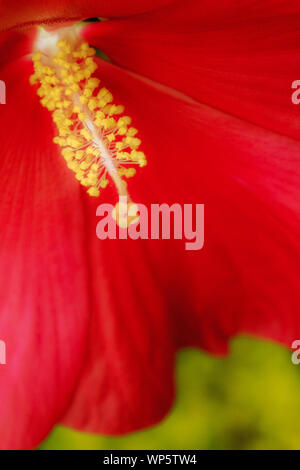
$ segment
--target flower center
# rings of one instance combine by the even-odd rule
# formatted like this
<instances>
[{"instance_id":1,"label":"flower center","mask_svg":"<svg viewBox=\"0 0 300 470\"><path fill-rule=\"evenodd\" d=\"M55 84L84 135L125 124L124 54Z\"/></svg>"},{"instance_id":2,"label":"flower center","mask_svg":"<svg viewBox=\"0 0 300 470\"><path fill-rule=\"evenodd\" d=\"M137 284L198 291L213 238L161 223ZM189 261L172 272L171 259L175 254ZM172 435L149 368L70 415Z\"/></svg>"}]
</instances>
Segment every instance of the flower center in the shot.
<instances>
[{"instance_id":1,"label":"flower center","mask_svg":"<svg viewBox=\"0 0 300 470\"><path fill-rule=\"evenodd\" d=\"M124 115L124 106L113 103L113 96L107 88L101 87L99 78L92 76L98 67L94 60L95 50L86 43L80 42L79 36L74 29L66 28L50 34L42 30L36 44L37 51L33 54L34 73L30 78L30 83L40 85L37 91L41 104L50 111L58 132L53 141L60 146L62 155L66 161L68 168L74 172L76 178L83 186L88 187L87 191L90 196L99 196L100 190L105 188L111 179L114 184L120 196L126 196L130 200L127 189L127 184L124 178L129 178L135 175L136 171L133 165L142 167L146 165L146 158L143 152L137 150L142 142L136 136L138 130L131 126L131 117Z\"/></svg>"}]
</instances>

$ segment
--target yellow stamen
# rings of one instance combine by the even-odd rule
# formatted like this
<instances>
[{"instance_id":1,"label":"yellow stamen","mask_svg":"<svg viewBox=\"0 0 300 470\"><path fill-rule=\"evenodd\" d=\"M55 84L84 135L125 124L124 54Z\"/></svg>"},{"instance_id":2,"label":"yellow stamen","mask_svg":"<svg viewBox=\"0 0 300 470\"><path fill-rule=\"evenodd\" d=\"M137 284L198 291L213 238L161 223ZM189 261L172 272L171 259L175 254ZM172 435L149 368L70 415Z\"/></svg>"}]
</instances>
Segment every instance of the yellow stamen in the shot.
<instances>
[{"instance_id":1,"label":"yellow stamen","mask_svg":"<svg viewBox=\"0 0 300 470\"><path fill-rule=\"evenodd\" d=\"M57 136L52 140L62 148L61 152L69 168L75 173L75 177L87 190L88 194L95 197L99 196L100 190L107 186L109 177L114 183L120 196L128 197L127 186L122 177L129 178L135 174L135 168L128 168L128 164L137 165L141 167L146 165L146 158L143 152L137 150L141 143L140 139L136 138L137 130L133 127L128 127L131 123L131 117L122 115L125 107L113 103L113 96L107 88L100 86L100 80L92 75L98 67L93 58L95 50L86 43L81 43L67 35L63 38L56 32L57 40L55 44L51 37L51 48L45 39L46 32L38 45L48 45L33 54L34 74L29 78L32 85L39 84L37 91L41 104L51 112L53 121L57 128ZM136 220L132 216L129 220Z\"/></svg>"}]
</instances>

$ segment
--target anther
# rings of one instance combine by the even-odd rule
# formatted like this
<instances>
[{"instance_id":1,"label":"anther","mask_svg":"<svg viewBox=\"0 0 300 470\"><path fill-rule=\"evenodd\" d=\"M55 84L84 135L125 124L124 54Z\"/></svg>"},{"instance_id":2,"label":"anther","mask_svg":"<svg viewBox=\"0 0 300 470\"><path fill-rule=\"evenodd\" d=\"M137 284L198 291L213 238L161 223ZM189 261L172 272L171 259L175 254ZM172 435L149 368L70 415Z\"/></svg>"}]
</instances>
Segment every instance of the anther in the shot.
<instances>
[{"instance_id":1,"label":"anther","mask_svg":"<svg viewBox=\"0 0 300 470\"><path fill-rule=\"evenodd\" d=\"M58 133L53 141L62 148L61 152L68 166L75 174L75 178L86 188L89 196L98 197L101 190L106 187L110 179L115 185L119 195L128 197L127 185L124 179L135 175L135 167L128 168L128 164L142 167L146 165L146 158L143 152L137 150L142 142L135 135L139 132L133 127L129 127L131 123L131 117L123 115L124 106L113 103L113 96L107 88L101 86L99 79L92 75L98 67L94 60L95 50L86 43L80 43L76 40L70 39L67 34L62 38L58 31L54 32L55 43L51 34L43 32L41 37L36 44L42 48L33 54L34 74L29 78L32 85L39 84L37 91L41 104L50 111ZM124 226L136 221L137 216L125 216L117 203L115 210L115 216L118 223ZM128 208L136 206L129 200ZM45 40L48 34L50 43Z\"/></svg>"}]
</instances>

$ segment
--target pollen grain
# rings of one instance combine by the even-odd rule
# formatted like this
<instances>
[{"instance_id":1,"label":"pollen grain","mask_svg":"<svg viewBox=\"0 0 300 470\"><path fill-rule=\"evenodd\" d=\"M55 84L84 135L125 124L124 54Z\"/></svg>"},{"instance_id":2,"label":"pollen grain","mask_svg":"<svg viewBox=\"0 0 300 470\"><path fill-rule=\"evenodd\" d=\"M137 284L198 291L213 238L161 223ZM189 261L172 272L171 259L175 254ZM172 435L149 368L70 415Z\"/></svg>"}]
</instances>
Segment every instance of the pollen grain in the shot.
<instances>
[{"instance_id":1,"label":"pollen grain","mask_svg":"<svg viewBox=\"0 0 300 470\"><path fill-rule=\"evenodd\" d=\"M89 195L96 197L100 195L100 191L106 187L111 179L114 183L120 196L128 196L127 185L124 179L134 176L136 172L135 166L142 167L146 165L146 156L138 149L142 141L136 136L138 132L131 124L131 117L124 115L124 106L113 103L113 96L109 90L101 85L99 79L93 75L98 67L94 59L95 50L86 43L79 43L75 45L65 39L60 39L56 45L55 52L51 54L40 51L33 53L34 73L30 78L30 83L34 85L38 84L37 93L40 99L41 104L51 112L53 121L57 129L57 135L53 138L54 143L61 147L61 153L64 158L69 169L73 171L76 179L86 188Z\"/></svg>"}]
</instances>

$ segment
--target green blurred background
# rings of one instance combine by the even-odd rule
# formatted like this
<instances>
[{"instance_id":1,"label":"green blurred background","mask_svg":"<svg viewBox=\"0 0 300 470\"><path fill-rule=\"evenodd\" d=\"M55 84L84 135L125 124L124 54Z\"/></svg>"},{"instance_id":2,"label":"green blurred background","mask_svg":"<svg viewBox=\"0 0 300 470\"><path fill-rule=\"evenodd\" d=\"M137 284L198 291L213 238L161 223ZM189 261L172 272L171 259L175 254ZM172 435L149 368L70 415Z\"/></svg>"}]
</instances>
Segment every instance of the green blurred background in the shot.
<instances>
[{"instance_id":1,"label":"green blurred background","mask_svg":"<svg viewBox=\"0 0 300 470\"><path fill-rule=\"evenodd\" d=\"M150 449L300 449L300 367L292 364L290 351L272 343L246 338L238 338L232 344L232 353L225 359L214 358L196 350L187 350L180 353L178 357L177 373L178 391L177 400L173 410L165 421L152 429L117 438L112 438L76 432L61 426L56 427L46 441L41 445L40 449Z\"/></svg>"}]
</instances>

